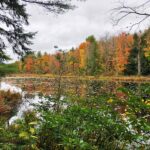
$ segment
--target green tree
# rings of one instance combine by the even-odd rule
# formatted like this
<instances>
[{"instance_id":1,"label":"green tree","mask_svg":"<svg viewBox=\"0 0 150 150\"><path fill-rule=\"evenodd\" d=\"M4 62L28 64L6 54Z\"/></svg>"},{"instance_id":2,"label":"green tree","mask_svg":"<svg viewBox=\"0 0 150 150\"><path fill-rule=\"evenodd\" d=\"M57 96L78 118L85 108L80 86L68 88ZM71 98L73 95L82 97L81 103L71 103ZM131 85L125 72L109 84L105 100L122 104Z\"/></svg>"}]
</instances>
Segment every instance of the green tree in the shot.
<instances>
[{"instance_id":1,"label":"green tree","mask_svg":"<svg viewBox=\"0 0 150 150\"><path fill-rule=\"evenodd\" d=\"M89 44L87 54L87 73L90 75L98 75L96 74L100 73L101 69L100 60L100 55L98 49L98 44L94 36L89 36L86 40Z\"/></svg>"},{"instance_id":2,"label":"green tree","mask_svg":"<svg viewBox=\"0 0 150 150\"><path fill-rule=\"evenodd\" d=\"M128 63L126 66L125 72L124 70L125 75L137 75L138 71L137 64L137 55L139 48L138 47L139 39L137 34L134 34L134 43L132 49L131 48L130 54L128 58Z\"/></svg>"},{"instance_id":3,"label":"green tree","mask_svg":"<svg viewBox=\"0 0 150 150\"><path fill-rule=\"evenodd\" d=\"M149 75L150 73L150 69L149 71L150 65L150 61L145 57L144 50L143 50L145 46L145 37L143 34L140 38L139 35L135 34L134 35L134 42L133 47L130 52L130 54L128 58L128 64L126 66L125 72L124 70L125 75Z\"/></svg>"},{"instance_id":4,"label":"green tree","mask_svg":"<svg viewBox=\"0 0 150 150\"><path fill-rule=\"evenodd\" d=\"M41 58L42 56L41 52L39 51L38 50L37 57L37 58Z\"/></svg>"},{"instance_id":5,"label":"green tree","mask_svg":"<svg viewBox=\"0 0 150 150\"><path fill-rule=\"evenodd\" d=\"M150 34L150 27L147 31L146 29L142 36L141 42L141 46L143 51L142 56L142 66L143 64L142 70L142 74L145 75L150 75L150 56L149 58L150 55L146 56L146 52L149 53L150 52L149 47L150 38L149 40Z\"/></svg>"}]
</instances>

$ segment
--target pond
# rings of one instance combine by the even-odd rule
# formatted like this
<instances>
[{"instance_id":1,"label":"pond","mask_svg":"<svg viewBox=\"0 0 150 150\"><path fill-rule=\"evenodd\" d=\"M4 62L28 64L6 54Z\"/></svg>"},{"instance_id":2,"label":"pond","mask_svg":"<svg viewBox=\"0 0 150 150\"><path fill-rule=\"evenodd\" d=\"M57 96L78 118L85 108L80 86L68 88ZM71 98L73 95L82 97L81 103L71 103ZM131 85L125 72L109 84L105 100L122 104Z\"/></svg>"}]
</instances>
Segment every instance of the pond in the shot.
<instances>
[{"instance_id":1,"label":"pond","mask_svg":"<svg viewBox=\"0 0 150 150\"><path fill-rule=\"evenodd\" d=\"M12 93L18 93L22 95L22 98L21 103L18 107L15 115L10 118L9 120L9 124L12 124L15 120L19 119L23 116L24 112L28 111L29 110L34 109L33 103L34 104L40 104L38 103L43 102L47 99L44 97L39 96L39 94L35 92L35 93L30 94L26 91L24 91L20 88L16 86L9 84L5 82L1 82L0 86L0 90L6 91L10 91Z\"/></svg>"},{"instance_id":2,"label":"pond","mask_svg":"<svg viewBox=\"0 0 150 150\"><path fill-rule=\"evenodd\" d=\"M120 141L120 147L122 144L122 135L125 140L125 142L127 149L133 149L142 145L149 147L150 141L150 135L148 131L149 127L150 118L149 113L150 112L148 108L150 104L150 83L142 83L120 82L109 81L81 80L51 80L23 79L25 80L6 80L2 80L0 89L3 90L21 94L22 98L21 102L19 103L15 113L11 114L8 121L10 126L6 126L6 131L16 127L17 123L16 120L21 119L20 121L25 123L25 132L26 130L26 126L30 125L30 123L36 123L31 121L27 123L25 121L24 113L29 110L37 109L37 105L41 107L40 111L36 111L36 115L38 115L38 121L42 124L37 126L33 129L36 130L38 128L42 129L42 133L45 135L38 134L41 140L41 144L43 143L42 139L49 133L54 132L56 136L57 133L62 133L64 138L66 132L70 131L70 136L67 135L67 139L68 138L76 133L80 134L83 139L86 132L85 141L89 135L89 129L93 128L90 133L92 138L95 132L93 141L96 136L99 140L99 134L104 133L101 138L100 145L102 145L110 135L114 135L114 139L107 139L116 142L119 142L115 140L117 136ZM59 103L61 106L60 111L54 110L55 103L57 107L56 99L59 99ZM45 122L48 127L56 128L56 130L49 130L52 132L47 132L47 128L44 126L42 126ZM128 140L130 136L137 139L130 142ZM46 144L50 144L52 134L49 135L50 141ZM22 133L31 133L30 131ZM30 117L31 120L35 117ZM21 134L16 134L17 137ZM4 140L3 135L1 140ZM89 140L87 143L92 139L90 137ZM127 135L127 142L126 139L126 134ZM59 139L60 138L59 134L58 135ZM28 143L31 141L29 139ZM103 138L106 136L107 138Z\"/></svg>"},{"instance_id":3,"label":"pond","mask_svg":"<svg viewBox=\"0 0 150 150\"><path fill-rule=\"evenodd\" d=\"M22 100L20 104L19 104L16 112L14 116L12 116L9 120L9 124L11 124L17 119L21 118L25 112L29 110L34 109L34 105L38 104L42 102L46 102L48 97L56 95L58 95L61 97L65 96L66 97L72 95L75 97L85 97L96 96L106 93L104 94L110 95L115 94L120 97L124 95L116 89L120 88L124 88L132 89L136 93L142 94L145 88L146 87L150 86L150 83L137 83L119 82L107 81L81 80L64 80L60 81L57 79L51 79L53 80L47 79L26 79L18 80L17 78L14 80L7 80L3 79L1 83L0 89L6 91L10 90L12 92L16 93L20 93L22 96ZM149 97L150 99L150 94L147 94L147 95L143 95L143 99L144 97Z\"/></svg>"}]
</instances>

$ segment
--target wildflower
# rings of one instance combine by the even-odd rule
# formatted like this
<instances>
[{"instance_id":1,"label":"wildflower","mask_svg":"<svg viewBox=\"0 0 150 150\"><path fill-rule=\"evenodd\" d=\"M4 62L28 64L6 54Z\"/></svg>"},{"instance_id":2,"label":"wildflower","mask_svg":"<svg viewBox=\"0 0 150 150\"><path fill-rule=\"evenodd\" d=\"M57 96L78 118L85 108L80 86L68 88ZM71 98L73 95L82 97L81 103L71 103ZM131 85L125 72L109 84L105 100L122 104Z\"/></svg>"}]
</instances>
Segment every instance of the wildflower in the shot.
<instances>
[{"instance_id":1,"label":"wildflower","mask_svg":"<svg viewBox=\"0 0 150 150\"><path fill-rule=\"evenodd\" d=\"M144 103L149 106L150 106L150 100L149 100Z\"/></svg>"},{"instance_id":2,"label":"wildflower","mask_svg":"<svg viewBox=\"0 0 150 150\"><path fill-rule=\"evenodd\" d=\"M112 103L113 101L113 99L111 98L106 102L108 103Z\"/></svg>"}]
</instances>

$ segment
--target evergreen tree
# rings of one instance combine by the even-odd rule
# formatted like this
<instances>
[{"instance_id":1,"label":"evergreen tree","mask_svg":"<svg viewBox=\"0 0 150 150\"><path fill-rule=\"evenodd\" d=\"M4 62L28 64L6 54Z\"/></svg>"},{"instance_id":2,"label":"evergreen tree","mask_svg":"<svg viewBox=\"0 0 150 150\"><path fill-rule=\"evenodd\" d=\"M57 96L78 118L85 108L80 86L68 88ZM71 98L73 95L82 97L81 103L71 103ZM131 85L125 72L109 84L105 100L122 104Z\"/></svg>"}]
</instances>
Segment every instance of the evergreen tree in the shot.
<instances>
[{"instance_id":1,"label":"evergreen tree","mask_svg":"<svg viewBox=\"0 0 150 150\"><path fill-rule=\"evenodd\" d=\"M38 50L37 57L37 58L41 58L42 56L41 52L39 51Z\"/></svg>"},{"instance_id":2,"label":"evergreen tree","mask_svg":"<svg viewBox=\"0 0 150 150\"><path fill-rule=\"evenodd\" d=\"M89 44L87 51L87 73L90 75L95 75L99 74L101 70L100 61L100 57L98 49L98 44L94 36L89 36L86 40Z\"/></svg>"},{"instance_id":3,"label":"evergreen tree","mask_svg":"<svg viewBox=\"0 0 150 150\"><path fill-rule=\"evenodd\" d=\"M139 37L137 34L134 34L134 42L132 50L131 48L130 54L128 58L128 65L127 63L126 68L124 72L125 75L138 75L138 54L140 50L140 58L141 72L140 70L141 74L142 75L149 75L150 73L150 60L147 60L149 59L145 57L144 50L143 50L145 46L145 43L144 40L145 42L144 38L145 40L144 36Z\"/></svg>"},{"instance_id":4,"label":"evergreen tree","mask_svg":"<svg viewBox=\"0 0 150 150\"><path fill-rule=\"evenodd\" d=\"M23 27L24 25L28 25L28 15L25 8L25 5L18 0L1 0L0 3L0 21L1 25L0 30L0 50L2 54L3 52L3 56L0 57L5 59L6 53L5 51L8 45L7 43L7 41L15 53L22 55L26 52L30 51L30 49L31 48L27 47L33 43L29 40L33 38L34 34L29 32L30 33L25 32Z\"/></svg>"},{"instance_id":5,"label":"evergreen tree","mask_svg":"<svg viewBox=\"0 0 150 150\"><path fill-rule=\"evenodd\" d=\"M130 54L128 58L128 63L125 68L126 68L124 72L125 75L137 75L138 71L137 64L137 54L139 50L138 43L139 43L139 39L137 34L134 34L134 42L133 47L130 52Z\"/></svg>"},{"instance_id":6,"label":"evergreen tree","mask_svg":"<svg viewBox=\"0 0 150 150\"><path fill-rule=\"evenodd\" d=\"M143 33L143 34L141 38L141 46L143 50L142 52L141 61L143 67L142 68L142 75L150 75L150 60L148 56L146 57L145 53L146 55L145 49L149 49L147 50L150 51L149 48L150 44L149 46L150 38L149 39L150 35L150 29L149 29L147 30Z\"/></svg>"}]
</instances>

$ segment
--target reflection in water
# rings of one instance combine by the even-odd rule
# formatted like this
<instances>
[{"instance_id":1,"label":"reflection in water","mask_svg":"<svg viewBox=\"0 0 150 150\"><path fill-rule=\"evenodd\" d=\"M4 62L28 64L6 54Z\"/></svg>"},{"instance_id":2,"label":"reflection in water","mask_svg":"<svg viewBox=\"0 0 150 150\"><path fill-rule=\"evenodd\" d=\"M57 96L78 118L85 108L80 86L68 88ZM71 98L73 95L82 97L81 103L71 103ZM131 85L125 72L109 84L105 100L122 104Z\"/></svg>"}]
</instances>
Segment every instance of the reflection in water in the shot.
<instances>
[{"instance_id":1,"label":"reflection in water","mask_svg":"<svg viewBox=\"0 0 150 150\"><path fill-rule=\"evenodd\" d=\"M38 94L32 95L31 97L31 94L29 98L27 95L28 94L23 93L22 103L21 104L18 108L17 114L14 116L10 118L9 123L10 124L12 124L15 120L20 119L23 115L25 111L26 113L26 111L34 109L34 105L39 104L41 102L43 102L47 100L43 97L39 97Z\"/></svg>"},{"instance_id":2,"label":"reflection in water","mask_svg":"<svg viewBox=\"0 0 150 150\"><path fill-rule=\"evenodd\" d=\"M0 85L0 90L8 91L8 90L13 93L22 93L22 89L18 87L8 84L5 82L1 82Z\"/></svg>"},{"instance_id":3,"label":"reflection in water","mask_svg":"<svg viewBox=\"0 0 150 150\"><path fill-rule=\"evenodd\" d=\"M149 83L137 84L139 83L130 83L112 82L100 81L88 80L90 81L86 81L78 82L80 81L72 82L74 81L66 82L62 83L63 91L65 92L61 93L65 96L68 95L78 96L76 97L83 96L97 96L103 94L116 94L117 88L121 87L125 87L127 88L135 91L135 93L140 93L142 98L144 99L144 96L149 97L150 97L150 95L148 92L146 95L142 95L142 91L144 91L145 87L150 85ZM44 83L40 86L35 86L35 82L34 84L34 88L33 89L30 83L30 87L24 83L23 84L24 87L23 90L21 88L8 84L5 82L1 82L0 90L5 90L5 91L9 90L12 92L14 92L22 94L22 102L18 108L17 110L17 114L10 119L9 122L10 124L14 122L16 119L21 118L24 112L26 111L34 108L34 106L30 104L37 104L47 102L47 100L48 98L41 96L40 97L38 93L40 92L45 95L49 96L54 94L56 90L57 87L52 87L52 84ZM51 103L51 108L53 107L54 103ZM121 93L117 93L118 95ZM22 85L19 86L22 87ZM143 86L143 90L142 88Z\"/></svg>"},{"instance_id":4,"label":"reflection in water","mask_svg":"<svg viewBox=\"0 0 150 150\"><path fill-rule=\"evenodd\" d=\"M9 120L9 124L12 124L15 120L19 119L23 116L24 112L25 112L34 108L33 104L36 104L34 105L41 103L39 102L44 102L46 99L45 98L38 95L37 93L33 94L29 94L26 92L22 91L22 89L18 87L14 86L4 82L1 82L0 85L0 90L8 91L8 90L13 93L20 93L22 96L22 102L18 108L17 111L16 115L10 118Z\"/></svg>"}]
</instances>

